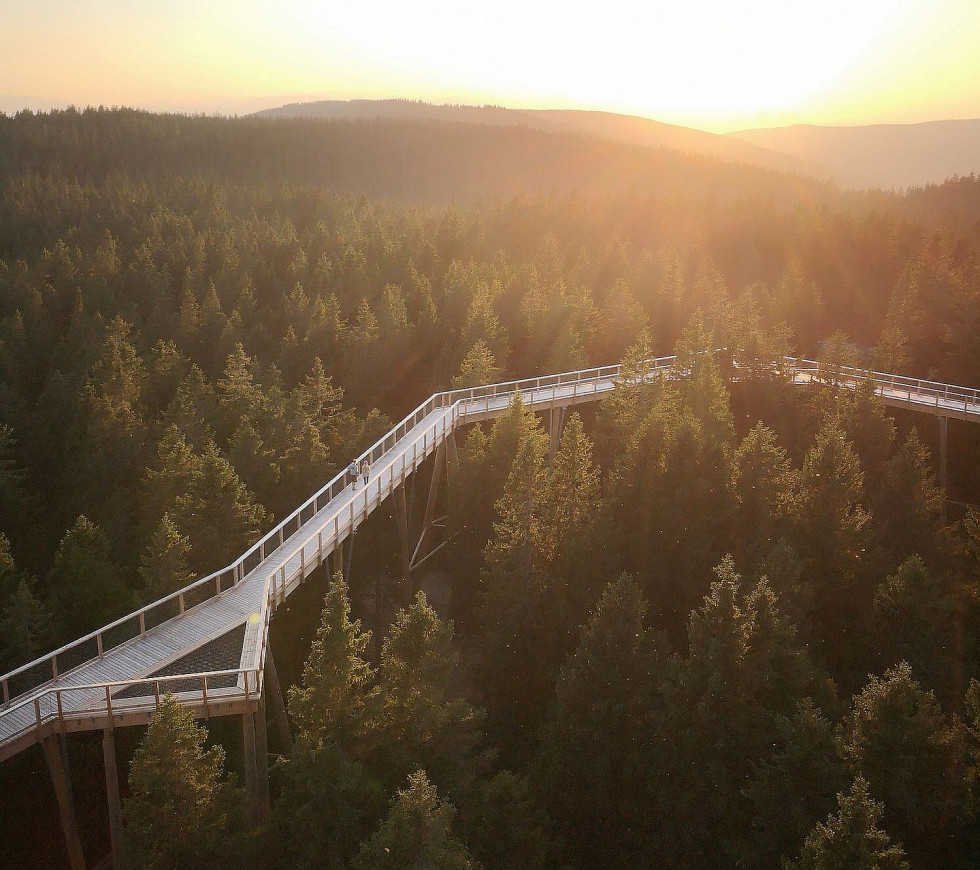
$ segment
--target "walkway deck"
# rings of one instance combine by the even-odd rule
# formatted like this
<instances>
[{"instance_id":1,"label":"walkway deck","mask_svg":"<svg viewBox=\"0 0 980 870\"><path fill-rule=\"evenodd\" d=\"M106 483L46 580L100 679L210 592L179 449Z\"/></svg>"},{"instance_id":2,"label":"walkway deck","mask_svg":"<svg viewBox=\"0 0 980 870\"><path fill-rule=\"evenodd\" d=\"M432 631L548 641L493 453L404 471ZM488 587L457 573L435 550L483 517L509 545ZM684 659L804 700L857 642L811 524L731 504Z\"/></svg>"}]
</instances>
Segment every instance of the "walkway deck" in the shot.
<instances>
[{"instance_id":1,"label":"walkway deck","mask_svg":"<svg viewBox=\"0 0 980 870\"><path fill-rule=\"evenodd\" d=\"M361 456L372 465L368 486L351 487L340 473L230 566L0 678L3 694L0 709L0 762L52 733L146 723L163 695L170 690L200 718L254 711L262 692L269 623L274 609L343 543L459 426L500 415L519 391L525 404L539 411L593 401L616 388L619 365L435 394ZM980 391L875 373L877 387L885 402L942 416L980 421ZM170 676L151 676L233 629L245 625L241 654L220 670ZM786 369L796 384L826 380L829 374L812 361L787 359ZM854 387L867 373L837 368L830 374L841 386ZM674 357L662 357L650 362L651 377L670 370Z\"/></svg>"}]
</instances>

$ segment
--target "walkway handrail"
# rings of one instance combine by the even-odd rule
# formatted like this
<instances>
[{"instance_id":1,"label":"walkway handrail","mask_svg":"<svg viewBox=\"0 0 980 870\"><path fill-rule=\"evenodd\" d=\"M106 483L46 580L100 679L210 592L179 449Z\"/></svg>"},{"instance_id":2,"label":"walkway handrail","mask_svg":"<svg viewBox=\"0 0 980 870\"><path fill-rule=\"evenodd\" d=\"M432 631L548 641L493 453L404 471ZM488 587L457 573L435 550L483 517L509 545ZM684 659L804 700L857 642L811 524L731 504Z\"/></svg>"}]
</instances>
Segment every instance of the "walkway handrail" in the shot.
<instances>
[{"instance_id":1,"label":"walkway handrail","mask_svg":"<svg viewBox=\"0 0 980 870\"><path fill-rule=\"evenodd\" d=\"M64 719L62 698L67 695L82 692L97 694L100 699L99 706L83 710L84 715L113 715L113 705L128 712L158 707L161 697L167 693L161 686L177 682L200 681L201 688L182 690L172 694L184 695L201 693L201 702L206 708L209 702L207 680L217 678L234 676L245 681L246 693L259 694L261 687L261 675L253 666L238 668L136 678L127 680L75 685L51 686L38 693L13 702L3 711L8 716L23 708L33 707L33 715L22 727L7 736L11 740L31 731L40 729L49 722ZM133 703L112 695L116 690L151 684L155 689L150 701ZM212 686L210 692L222 691Z\"/></svg>"},{"instance_id":2,"label":"walkway handrail","mask_svg":"<svg viewBox=\"0 0 980 870\"><path fill-rule=\"evenodd\" d=\"M958 402L963 401L965 405L980 404L980 389L944 383L927 379L916 378L857 367L817 361L803 358L785 357L795 371L812 372L822 377L822 373L826 371L829 378L835 377L857 382L872 379L878 388L887 387L895 387L905 391L909 401L916 394L935 397L937 407L940 400Z\"/></svg>"}]
</instances>

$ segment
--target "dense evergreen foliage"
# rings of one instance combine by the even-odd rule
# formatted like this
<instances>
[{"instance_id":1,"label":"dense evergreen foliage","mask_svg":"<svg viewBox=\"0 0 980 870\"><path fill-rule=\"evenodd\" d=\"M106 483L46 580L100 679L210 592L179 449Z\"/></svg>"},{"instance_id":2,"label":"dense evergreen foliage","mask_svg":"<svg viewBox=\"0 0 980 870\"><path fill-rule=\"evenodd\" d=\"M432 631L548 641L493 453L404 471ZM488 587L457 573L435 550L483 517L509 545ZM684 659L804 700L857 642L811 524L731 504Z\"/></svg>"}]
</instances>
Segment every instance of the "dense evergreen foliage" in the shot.
<instances>
[{"instance_id":1,"label":"dense evergreen foliage","mask_svg":"<svg viewBox=\"0 0 980 870\"><path fill-rule=\"evenodd\" d=\"M424 594L401 602L391 626L372 622L376 645L350 609L375 578L332 578L315 641L289 705L297 746L273 771L273 819L258 832L245 832L236 785L221 780L223 757L167 702L129 769L128 832L151 866L205 866L218 854L247 866L346 867L974 867L980 856L979 518L945 513L924 432L886 414L868 387L852 392L832 382L792 387L772 364L792 352L980 386L980 199L975 178L901 196L841 195L821 184L570 136L442 125L202 119L98 110L0 119L0 671L17 665L225 564L434 389L624 360L619 387L601 406L570 415L553 447L541 421L518 400L496 421L464 432L449 480L448 531L455 536L436 564L451 577L451 602L438 614ZM675 349L684 378L644 378L643 359ZM951 483L960 501L979 500L976 467ZM178 837L151 809L167 802L188 824ZM976 466L978 438L960 447L965 467Z\"/></svg>"}]
</instances>

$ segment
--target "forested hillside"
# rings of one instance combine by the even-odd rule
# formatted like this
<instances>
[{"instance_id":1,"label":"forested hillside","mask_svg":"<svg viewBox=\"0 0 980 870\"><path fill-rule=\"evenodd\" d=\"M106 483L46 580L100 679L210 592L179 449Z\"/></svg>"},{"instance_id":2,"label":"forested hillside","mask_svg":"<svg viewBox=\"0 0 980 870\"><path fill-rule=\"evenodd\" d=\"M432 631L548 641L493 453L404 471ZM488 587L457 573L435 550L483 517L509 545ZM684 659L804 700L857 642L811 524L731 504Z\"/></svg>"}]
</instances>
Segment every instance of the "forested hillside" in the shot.
<instances>
[{"instance_id":1,"label":"forested hillside","mask_svg":"<svg viewBox=\"0 0 980 870\"><path fill-rule=\"evenodd\" d=\"M870 393L790 386L766 364L790 352L980 386L980 190L974 178L900 196L842 198L833 188L793 177L556 134L435 124L229 120L98 110L0 118L0 663L4 671L226 563L433 390L624 360L627 375L611 400L570 418L552 463L541 423L517 402L496 424L470 428L450 480L448 525L455 538L436 566L450 578L451 600L438 614L422 595L368 635L349 608L388 566L381 546L346 583L332 581L314 647L289 700L298 749L274 771L274 820L258 833L244 830L235 783L221 784L221 753L202 749L168 765L214 799L177 836L154 819L153 764L179 731L187 748L203 738L171 708L135 756L129 781L128 831L156 867L235 866L640 867L973 867L979 859L980 693L977 641L980 523L964 506L944 510L932 464L933 418L889 417ZM980 503L980 440L967 424L951 423L951 491L958 503ZM640 383L640 359L675 349L689 378ZM877 855L879 863L848 863L848 854Z\"/></svg>"}]
</instances>

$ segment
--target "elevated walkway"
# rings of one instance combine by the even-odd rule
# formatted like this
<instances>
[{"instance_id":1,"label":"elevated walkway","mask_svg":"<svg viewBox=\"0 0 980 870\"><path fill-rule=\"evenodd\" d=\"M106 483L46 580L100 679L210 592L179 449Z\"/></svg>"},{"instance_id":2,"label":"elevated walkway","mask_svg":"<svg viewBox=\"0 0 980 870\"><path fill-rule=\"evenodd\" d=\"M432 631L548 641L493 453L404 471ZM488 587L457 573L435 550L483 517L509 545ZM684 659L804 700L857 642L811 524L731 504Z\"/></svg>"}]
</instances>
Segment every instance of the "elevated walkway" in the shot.
<instances>
[{"instance_id":1,"label":"elevated walkway","mask_svg":"<svg viewBox=\"0 0 980 870\"><path fill-rule=\"evenodd\" d=\"M262 697L268 650L269 621L276 608L359 527L376 508L396 492L427 458L443 448L459 426L501 415L517 392L534 411L561 409L600 398L614 389L621 370L617 365L435 394L357 459L370 462L369 484L352 487L341 473L300 506L232 564L0 678L0 762L51 735L145 723L168 691L200 717L255 713ZM980 422L980 390L873 372L877 392L887 404L937 415ZM863 371L786 358L783 373L798 384L822 382L852 388L869 375ZM672 371L673 356L650 361L651 378Z\"/></svg>"},{"instance_id":2,"label":"elevated walkway","mask_svg":"<svg viewBox=\"0 0 980 870\"><path fill-rule=\"evenodd\" d=\"M359 458L372 466L368 484L352 487L340 473L229 566L0 678L0 762L52 734L146 723L165 693L171 692L199 718L255 712L263 690L270 619L276 607L318 567L462 425L500 415L519 391L525 404L537 410L563 407L595 400L614 388L618 365L433 395ZM190 659L195 651L202 651L201 660L224 658L219 667L186 672L169 666ZM238 626L244 626L240 651L223 648L210 657L208 648ZM670 368L672 357L653 361L651 371Z\"/></svg>"}]
</instances>

